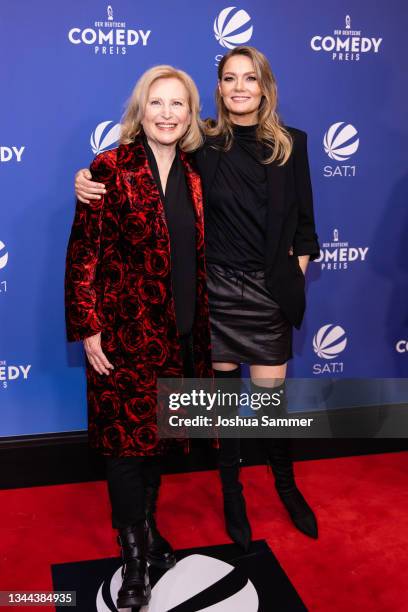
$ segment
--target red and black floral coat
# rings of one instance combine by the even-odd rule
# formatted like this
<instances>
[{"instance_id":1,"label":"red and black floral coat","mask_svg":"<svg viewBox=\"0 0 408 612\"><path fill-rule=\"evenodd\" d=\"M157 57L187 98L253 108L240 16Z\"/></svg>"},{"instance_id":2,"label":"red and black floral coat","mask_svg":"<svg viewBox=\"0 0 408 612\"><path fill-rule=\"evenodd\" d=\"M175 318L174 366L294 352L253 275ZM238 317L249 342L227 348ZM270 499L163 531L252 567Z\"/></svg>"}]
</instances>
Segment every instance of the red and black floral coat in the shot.
<instances>
[{"instance_id":1,"label":"red and black floral coat","mask_svg":"<svg viewBox=\"0 0 408 612\"><path fill-rule=\"evenodd\" d=\"M101 332L102 349L115 369L107 376L98 374L87 362L88 425L90 445L106 455L127 456L156 454L164 451L165 442L158 439L156 418L157 406L157 377L178 377L183 374L171 282L169 237L163 205L149 166L142 142L138 138L134 143L100 154L91 165L92 178L105 184L107 192L103 198L85 205L78 201L67 254L65 286L66 319L68 340L77 341ZM197 290L193 342L197 377L211 376L210 338L205 266L202 192L200 177L183 153L182 160L196 216Z\"/></svg>"}]
</instances>

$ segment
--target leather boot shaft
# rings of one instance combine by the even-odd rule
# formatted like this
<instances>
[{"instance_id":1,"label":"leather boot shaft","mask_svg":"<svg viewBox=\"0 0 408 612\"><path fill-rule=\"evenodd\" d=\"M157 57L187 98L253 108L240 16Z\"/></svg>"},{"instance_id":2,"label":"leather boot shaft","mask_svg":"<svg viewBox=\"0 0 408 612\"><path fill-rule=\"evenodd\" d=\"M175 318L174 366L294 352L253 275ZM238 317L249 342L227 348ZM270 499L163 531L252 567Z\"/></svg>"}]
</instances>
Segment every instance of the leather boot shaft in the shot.
<instances>
[{"instance_id":1,"label":"leather boot shaft","mask_svg":"<svg viewBox=\"0 0 408 612\"><path fill-rule=\"evenodd\" d=\"M122 569L122 585L118 592L117 607L120 608L143 606L148 604L150 597L151 591L147 566L146 549L147 551L147 534L145 522L141 522L136 525L120 529L119 532L118 541L121 547L123 564Z\"/></svg>"},{"instance_id":2,"label":"leather boot shaft","mask_svg":"<svg viewBox=\"0 0 408 612\"><path fill-rule=\"evenodd\" d=\"M171 569L176 563L176 558L173 549L169 543L159 532L156 522L156 513L159 489L159 486L147 486L145 490L146 527L147 533L147 558L150 564L161 569Z\"/></svg>"}]
</instances>

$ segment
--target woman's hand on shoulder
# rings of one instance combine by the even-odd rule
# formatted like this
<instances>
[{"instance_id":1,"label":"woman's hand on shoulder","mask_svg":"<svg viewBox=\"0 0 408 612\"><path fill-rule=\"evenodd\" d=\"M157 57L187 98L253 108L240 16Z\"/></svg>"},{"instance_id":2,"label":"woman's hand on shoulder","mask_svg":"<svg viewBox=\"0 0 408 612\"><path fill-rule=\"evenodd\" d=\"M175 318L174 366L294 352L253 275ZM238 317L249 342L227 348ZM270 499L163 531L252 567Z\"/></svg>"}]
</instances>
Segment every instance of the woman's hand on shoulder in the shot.
<instances>
[{"instance_id":1,"label":"woman's hand on shoulder","mask_svg":"<svg viewBox=\"0 0 408 612\"><path fill-rule=\"evenodd\" d=\"M101 347L101 332L100 332L92 336L85 338L83 342L85 351L89 362L92 367L100 374L110 375L110 370L114 370L114 366L109 362Z\"/></svg>"},{"instance_id":2,"label":"woman's hand on shoulder","mask_svg":"<svg viewBox=\"0 0 408 612\"><path fill-rule=\"evenodd\" d=\"M75 176L75 194L79 201L86 204L90 202L90 200L96 200L101 198L106 192L105 185L98 182L92 181L92 175L89 169L84 168L78 171Z\"/></svg>"}]
</instances>

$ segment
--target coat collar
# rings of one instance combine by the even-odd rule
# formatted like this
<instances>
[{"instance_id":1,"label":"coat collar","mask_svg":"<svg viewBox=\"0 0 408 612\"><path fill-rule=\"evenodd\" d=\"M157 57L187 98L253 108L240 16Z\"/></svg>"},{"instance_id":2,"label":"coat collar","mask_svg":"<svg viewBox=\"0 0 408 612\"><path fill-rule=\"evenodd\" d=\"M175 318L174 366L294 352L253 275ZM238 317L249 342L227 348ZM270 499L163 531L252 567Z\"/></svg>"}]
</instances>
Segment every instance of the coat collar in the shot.
<instances>
[{"instance_id":1,"label":"coat collar","mask_svg":"<svg viewBox=\"0 0 408 612\"><path fill-rule=\"evenodd\" d=\"M142 137L138 136L133 143L118 146L117 155L117 165L118 169L127 173L134 173L136 182L140 180L147 181L159 211L164 214L163 202L161 202L160 193L149 164ZM199 174L195 168L189 156L184 152L180 150L180 157L184 167L188 186L195 210L196 220L200 220L202 216L202 194Z\"/></svg>"},{"instance_id":2,"label":"coat collar","mask_svg":"<svg viewBox=\"0 0 408 612\"><path fill-rule=\"evenodd\" d=\"M137 136L133 142L128 144L119 145L117 153L117 165L119 169L126 171L137 171L144 170L150 173L147 155L144 146L142 136ZM190 159L185 152L180 151L180 157L187 173L195 172Z\"/></svg>"},{"instance_id":3,"label":"coat collar","mask_svg":"<svg viewBox=\"0 0 408 612\"><path fill-rule=\"evenodd\" d=\"M137 136L133 143L119 145L117 153L117 165L119 169L127 171L137 171L141 169L149 169L147 156L143 144L141 136Z\"/></svg>"}]
</instances>

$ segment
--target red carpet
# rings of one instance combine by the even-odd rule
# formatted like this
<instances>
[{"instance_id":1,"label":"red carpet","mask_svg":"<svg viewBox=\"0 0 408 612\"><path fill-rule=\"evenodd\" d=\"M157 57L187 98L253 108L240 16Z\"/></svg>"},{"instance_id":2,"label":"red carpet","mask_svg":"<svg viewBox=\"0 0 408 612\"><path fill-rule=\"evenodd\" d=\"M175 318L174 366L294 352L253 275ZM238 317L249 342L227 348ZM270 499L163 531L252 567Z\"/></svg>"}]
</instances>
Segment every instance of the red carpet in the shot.
<instances>
[{"instance_id":1,"label":"red carpet","mask_svg":"<svg viewBox=\"0 0 408 612\"><path fill-rule=\"evenodd\" d=\"M297 480L304 494L315 510L319 521L319 541L314 541L297 532L290 522L274 490L272 478L263 466L243 469L243 479L254 538L266 540L309 610L319 612L348 612L352 610L367 612L406 612L408 608L408 588L406 576L408 565L408 453L386 454L296 463ZM118 556L118 550L111 526L106 488L103 482L0 491L0 529L1 545L0 590L52 590L50 564ZM163 532L177 548L221 544L229 541L223 529L221 495L216 471L165 476L160 502L159 519Z\"/></svg>"}]
</instances>

